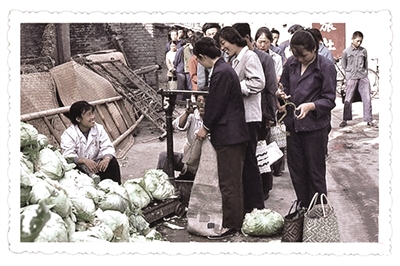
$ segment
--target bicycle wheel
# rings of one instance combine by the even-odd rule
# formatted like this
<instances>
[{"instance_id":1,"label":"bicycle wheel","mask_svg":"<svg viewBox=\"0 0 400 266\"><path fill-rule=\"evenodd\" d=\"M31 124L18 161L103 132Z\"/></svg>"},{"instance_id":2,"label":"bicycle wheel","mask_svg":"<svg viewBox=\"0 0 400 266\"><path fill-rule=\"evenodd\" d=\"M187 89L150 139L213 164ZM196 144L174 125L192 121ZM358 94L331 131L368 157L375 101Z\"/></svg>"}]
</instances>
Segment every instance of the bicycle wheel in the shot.
<instances>
[{"instance_id":1,"label":"bicycle wheel","mask_svg":"<svg viewBox=\"0 0 400 266\"><path fill-rule=\"evenodd\" d=\"M336 65L337 70L336 85L336 91L338 96L343 96L343 94L345 90L345 78L342 72Z\"/></svg>"},{"instance_id":2,"label":"bicycle wheel","mask_svg":"<svg viewBox=\"0 0 400 266\"><path fill-rule=\"evenodd\" d=\"M377 96L379 92L379 76L376 71L372 70L373 69L368 69L368 77L370 82L371 92L371 98L373 98Z\"/></svg>"}]
</instances>

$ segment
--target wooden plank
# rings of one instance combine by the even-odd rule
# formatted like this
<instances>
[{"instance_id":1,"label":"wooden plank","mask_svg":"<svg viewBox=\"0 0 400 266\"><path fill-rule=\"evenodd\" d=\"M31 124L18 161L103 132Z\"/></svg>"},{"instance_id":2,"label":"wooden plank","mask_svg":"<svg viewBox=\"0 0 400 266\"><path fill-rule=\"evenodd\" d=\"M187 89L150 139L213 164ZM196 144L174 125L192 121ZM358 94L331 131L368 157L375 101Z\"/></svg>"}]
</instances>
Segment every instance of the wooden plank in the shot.
<instances>
[{"instance_id":1,"label":"wooden plank","mask_svg":"<svg viewBox=\"0 0 400 266\"><path fill-rule=\"evenodd\" d=\"M61 142L61 141L60 137L54 129L47 117L43 117L43 120L46 125L51 133L56 139L59 145Z\"/></svg>"},{"instance_id":2,"label":"wooden plank","mask_svg":"<svg viewBox=\"0 0 400 266\"><path fill-rule=\"evenodd\" d=\"M70 106L66 106L68 107L61 107L44 111L42 111L26 114L20 116L20 120L23 121L27 121L47 116L70 112L69 111ZM124 98L122 97L124 96L118 96L110 98L89 102L89 103L95 106L101 104L116 101Z\"/></svg>"},{"instance_id":3,"label":"wooden plank","mask_svg":"<svg viewBox=\"0 0 400 266\"><path fill-rule=\"evenodd\" d=\"M144 117L143 113L139 118L129 129L116 139L113 142L114 146L116 146L124 139L130 134L133 132L133 131L143 119Z\"/></svg>"}]
</instances>

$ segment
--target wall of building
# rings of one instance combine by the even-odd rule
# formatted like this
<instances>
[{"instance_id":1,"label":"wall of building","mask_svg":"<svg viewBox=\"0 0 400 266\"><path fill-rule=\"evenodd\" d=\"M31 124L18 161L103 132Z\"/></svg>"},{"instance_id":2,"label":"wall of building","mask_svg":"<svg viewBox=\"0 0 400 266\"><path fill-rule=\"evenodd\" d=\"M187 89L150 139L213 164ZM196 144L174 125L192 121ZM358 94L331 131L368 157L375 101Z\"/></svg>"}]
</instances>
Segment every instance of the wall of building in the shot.
<instances>
[{"instance_id":1,"label":"wall of building","mask_svg":"<svg viewBox=\"0 0 400 266\"><path fill-rule=\"evenodd\" d=\"M165 53L164 49L165 45L168 40L168 31L169 27L163 24L122 23L70 23L70 43L71 57L81 54L91 53L104 50L117 49L112 40L117 37L125 53L130 68L135 69L157 64L161 66L161 70L149 73L143 76L147 83L156 90L160 88L166 88L167 81L166 77L165 58ZM21 25L21 59L25 58L40 57L44 55L41 52L46 43L43 36L47 23L26 23Z\"/></svg>"},{"instance_id":2,"label":"wall of building","mask_svg":"<svg viewBox=\"0 0 400 266\"><path fill-rule=\"evenodd\" d=\"M70 42L71 56L73 57L78 54L82 54L94 52L96 51L112 49L112 44L110 41L110 36L108 28L106 23L70 23Z\"/></svg>"},{"instance_id":3,"label":"wall of building","mask_svg":"<svg viewBox=\"0 0 400 266\"><path fill-rule=\"evenodd\" d=\"M21 47L20 51L22 59L26 58L39 57L41 56L41 51L43 46L42 41L42 37L47 23L27 23L21 24L20 37L21 43Z\"/></svg>"}]
</instances>

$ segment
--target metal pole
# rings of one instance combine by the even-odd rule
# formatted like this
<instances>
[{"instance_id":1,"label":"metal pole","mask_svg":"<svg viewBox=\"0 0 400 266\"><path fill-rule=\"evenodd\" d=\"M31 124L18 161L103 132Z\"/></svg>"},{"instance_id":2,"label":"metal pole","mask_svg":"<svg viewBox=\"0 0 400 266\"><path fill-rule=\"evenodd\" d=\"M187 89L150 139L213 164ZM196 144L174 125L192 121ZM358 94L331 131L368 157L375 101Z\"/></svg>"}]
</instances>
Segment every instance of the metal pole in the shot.
<instances>
[{"instance_id":1,"label":"metal pole","mask_svg":"<svg viewBox=\"0 0 400 266\"><path fill-rule=\"evenodd\" d=\"M167 142L167 148L168 170L168 175L172 184L175 185L174 164L174 158L173 137L173 128L172 124L173 118L173 112L175 107L176 99L176 95L170 95L170 96L166 98L169 102L168 106L165 111L166 111L166 120L167 138L166 136Z\"/></svg>"},{"instance_id":2,"label":"metal pole","mask_svg":"<svg viewBox=\"0 0 400 266\"><path fill-rule=\"evenodd\" d=\"M157 93L162 95L162 100L164 108L166 115L167 147L168 176L172 184L175 185L174 166L174 159L173 136L173 128L172 124L173 118L173 112L175 108L177 94L187 94L192 95L199 94L205 95L209 93L205 91L196 91L174 90L164 90L160 89ZM167 103L164 102L167 101Z\"/></svg>"}]
</instances>

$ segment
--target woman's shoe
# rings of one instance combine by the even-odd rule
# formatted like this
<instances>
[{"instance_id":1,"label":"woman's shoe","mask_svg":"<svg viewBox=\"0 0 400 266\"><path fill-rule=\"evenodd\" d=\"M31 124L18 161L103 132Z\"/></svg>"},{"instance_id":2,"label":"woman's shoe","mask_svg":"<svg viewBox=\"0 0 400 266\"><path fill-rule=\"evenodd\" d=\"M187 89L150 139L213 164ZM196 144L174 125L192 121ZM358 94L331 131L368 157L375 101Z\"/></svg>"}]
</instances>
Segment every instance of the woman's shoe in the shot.
<instances>
[{"instance_id":1,"label":"woman's shoe","mask_svg":"<svg viewBox=\"0 0 400 266\"><path fill-rule=\"evenodd\" d=\"M269 200L269 192L265 192L267 193L264 193L263 199L265 202L268 198Z\"/></svg>"},{"instance_id":2,"label":"woman's shoe","mask_svg":"<svg viewBox=\"0 0 400 266\"><path fill-rule=\"evenodd\" d=\"M233 236L235 233L236 235L237 230L235 229L231 229L225 228L222 230L223 232L221 235L217 236L207 236L208 239L213 240L219 240L224 239L228 237Z\"/></svg>"},{"instance_id":3,"label":"woman's shoe","mask_svg":"<svg viewBox=\"0 0 400 266\"><path fill-rule=\"evenodd\" d=\"M273 175L276 176L282 176L282 172L281 171L279 172L273 172Z\"/></svg>"}]
</instances>

